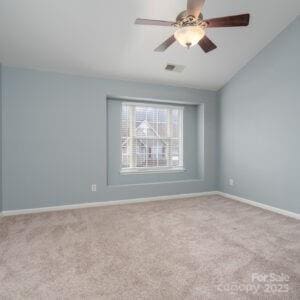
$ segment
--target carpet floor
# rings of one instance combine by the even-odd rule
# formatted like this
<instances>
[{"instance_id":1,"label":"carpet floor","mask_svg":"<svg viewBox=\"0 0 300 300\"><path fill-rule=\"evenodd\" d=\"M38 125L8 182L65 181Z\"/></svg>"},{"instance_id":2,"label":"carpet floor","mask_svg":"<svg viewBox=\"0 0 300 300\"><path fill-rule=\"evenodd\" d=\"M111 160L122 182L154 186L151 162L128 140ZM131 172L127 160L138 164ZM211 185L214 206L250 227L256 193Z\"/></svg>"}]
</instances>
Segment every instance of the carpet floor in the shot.
<instances>
[{"instance_id":1,"label":"carpet floor","mask_svg":"<svg viewBox=\"0 0 300 300\"><path fill-rule=\"evenodd\" d=\"M209 196L196 198L72 210L6 217L0 219L0 299L259 299L300 299L300 222L296 220L218 196Z\"/></svg>"}]
</instances>

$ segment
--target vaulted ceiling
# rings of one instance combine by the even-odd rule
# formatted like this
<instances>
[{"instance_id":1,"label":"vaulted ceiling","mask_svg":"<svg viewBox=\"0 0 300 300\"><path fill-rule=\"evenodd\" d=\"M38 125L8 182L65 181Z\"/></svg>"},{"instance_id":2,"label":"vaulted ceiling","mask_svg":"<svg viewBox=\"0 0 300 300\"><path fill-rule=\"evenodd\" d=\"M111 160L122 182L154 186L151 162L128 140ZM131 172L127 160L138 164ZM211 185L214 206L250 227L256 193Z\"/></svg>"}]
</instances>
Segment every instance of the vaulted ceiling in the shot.
<instances>
[{"instance_id":1,"label":"vaulted ceiling","mask_svg":"<svg viewBox=\"0 0 300 300\"><path fill-rule=\"evenodd\" d=\"M207 34L219 47L206 55L197 45L189 50L176 43L163 53L159 53L152 51L175 31L173 27L138 26L133 24L137 17L167 20L173 21L178 13L186 9L186 0L125 0L119 1L103 0L0 0L0 62L9 65L68 73L147 82L218 90L240 69L292 21L300 13L300 0L229 0L225 1L213 0L206 0L203 10L204 19L250 12L250 27L213 29L208 29ZM170 72L163 70L167 62L187 66L182 73Z\"/></svg>"}]
</instances>

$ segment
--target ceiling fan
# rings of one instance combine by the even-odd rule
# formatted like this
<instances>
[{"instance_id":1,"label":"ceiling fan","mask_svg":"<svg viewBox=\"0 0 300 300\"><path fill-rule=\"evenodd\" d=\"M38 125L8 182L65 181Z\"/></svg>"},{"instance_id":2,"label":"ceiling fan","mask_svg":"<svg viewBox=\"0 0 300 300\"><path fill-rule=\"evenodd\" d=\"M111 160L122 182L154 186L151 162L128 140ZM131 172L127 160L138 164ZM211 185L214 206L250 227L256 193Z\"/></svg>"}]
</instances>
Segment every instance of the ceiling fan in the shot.
<instances>
[{"instance_id":1,"label":"ceiling fan","mask_svg":"<svg viewBox=\"0 0 300 300\"><path fill-rule=\"evenodd\" d=\"M163 52L177 40L182 46L189 48L197 44L202 48L205 53L213 50L218 47L207 37L205 32L206 28L229 27L248 26L250 17L250 14L243 14L203 20L202 10L205 0L187 0L187 9L178 15L175 22L158 20L145 19L137 18L134 24L145 25L170 26L176 27L176 32L153 51Z\"/></svg>"}]
</instances>

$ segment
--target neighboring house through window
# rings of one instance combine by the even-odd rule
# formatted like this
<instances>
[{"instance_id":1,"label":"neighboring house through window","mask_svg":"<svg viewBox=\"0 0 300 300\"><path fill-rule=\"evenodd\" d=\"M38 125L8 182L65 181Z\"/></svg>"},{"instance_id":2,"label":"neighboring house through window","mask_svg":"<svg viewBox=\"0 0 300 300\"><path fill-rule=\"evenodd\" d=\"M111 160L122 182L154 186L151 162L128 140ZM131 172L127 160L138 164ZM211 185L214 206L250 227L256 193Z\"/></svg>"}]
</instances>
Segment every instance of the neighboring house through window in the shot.
<instances>
[{"instance_id":1,"label":"neighboring house through window","mask_svg":"<svg viewBox=\"0 0 300 300\"><path fill-rule=\"evenodd\" d=\"M183 107L168 105L151 104L130 102L122 102L121 127L121 153L121 172L128 172L163 171L170 170L183 170Z\"/></svg>"}]
</instances>

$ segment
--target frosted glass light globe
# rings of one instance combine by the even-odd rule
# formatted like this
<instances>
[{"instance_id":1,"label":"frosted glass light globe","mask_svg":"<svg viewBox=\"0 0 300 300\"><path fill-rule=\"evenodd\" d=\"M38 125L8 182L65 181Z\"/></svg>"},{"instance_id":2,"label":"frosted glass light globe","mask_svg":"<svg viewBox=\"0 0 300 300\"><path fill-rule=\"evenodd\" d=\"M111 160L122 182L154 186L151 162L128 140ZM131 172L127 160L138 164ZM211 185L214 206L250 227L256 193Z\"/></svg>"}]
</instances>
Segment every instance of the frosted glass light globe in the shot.
<instances>
[{"instance_id":1,"label":"frosted glass light globe","mask_svg":"<svg viewBox=\"0 0 300 300\"><path fill-rule=\"evenodd\" d=\"M204 29L200 26L184 26L186 27L179 28L174 34L175 37L178 42L183 46L189 48L195 45L196 44L204 37L205 33Z\"/></svg>"}]
</instances>

